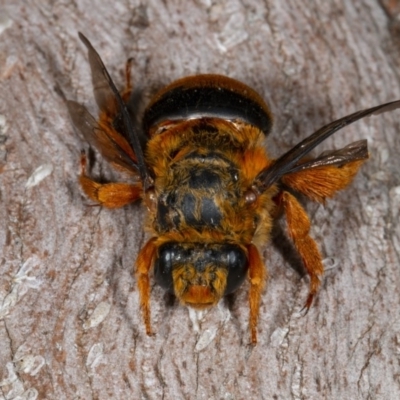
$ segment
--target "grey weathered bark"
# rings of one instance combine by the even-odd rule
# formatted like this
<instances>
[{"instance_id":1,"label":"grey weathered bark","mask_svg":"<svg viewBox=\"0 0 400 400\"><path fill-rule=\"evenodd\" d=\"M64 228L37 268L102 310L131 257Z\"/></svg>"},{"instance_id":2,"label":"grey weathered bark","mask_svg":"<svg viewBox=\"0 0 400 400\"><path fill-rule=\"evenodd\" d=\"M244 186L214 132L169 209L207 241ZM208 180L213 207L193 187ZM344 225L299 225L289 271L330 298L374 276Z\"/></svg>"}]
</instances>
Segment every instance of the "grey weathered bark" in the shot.
<instances>
[{"instance_id":1,"label":"grey weathered bark","mask_svg":"<svg viewBox=\"0 0 400 400\"><path fill-rule=\"evenodd\" d=\"M158 1L95 2L84 0L72 2L2 1L0 11L0 257L0 398L9 399L186 399L393 399L400 398L400 228L398 223L400 196L400 111L371 118L341 131L317 150L337 147L367 137L372 155L352 185L323 207L308 205L313 225L312 233L330 263L315 305L305 317L300 312L307 294L307 281L280 252L279 238L265 248L270 279L262 299L258 346L249 347L247 285L241 287L231 310L224 303L196 321L183 306L167 306L162 289L152 288L152 321L156 336L145 336L138 305L138 294L131 268L144 240L142 207L136 205L113 211L87 206L77 183L79 152L86 145L75 135L61 94L94 107L86 51L76 37L78 29L88 36L119 84L123 82L124 61L133 56L133 76L138 95L138 115L155 89L185 75L209 72L227 74L252 86L268 100L276 120L268 145L273 156L281 153L325 123L359 109L400 98L400 59L396 1L370 0L279 1ZM99 159L93 173L109 177L112 171ZM43 168L36 179L29 188L25 184L39 166Z\"/></svg>"}]
</instances>

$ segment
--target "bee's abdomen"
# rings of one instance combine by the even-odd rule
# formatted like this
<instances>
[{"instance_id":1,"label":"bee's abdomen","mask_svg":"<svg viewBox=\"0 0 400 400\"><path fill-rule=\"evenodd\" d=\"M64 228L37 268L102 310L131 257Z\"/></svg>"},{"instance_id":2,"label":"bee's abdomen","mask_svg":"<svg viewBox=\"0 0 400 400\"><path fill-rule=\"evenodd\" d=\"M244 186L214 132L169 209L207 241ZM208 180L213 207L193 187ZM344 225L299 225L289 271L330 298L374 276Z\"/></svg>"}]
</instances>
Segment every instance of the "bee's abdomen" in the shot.
<instances>
[{"instance_id":1,"label":"bee's abdomen","mask_svg":"<svg viewBox=\"0 0 400 400\"><path fill-rule=\"evenodd\" d=\"M266 136L269 132L272 124L272 116L264 100L252 89L239 81L223 76L210 74L191 76L178 80L169 85L156 94L146 110L143 119L144 130L148 132L151 128L167 120L182 120L208 118L218 118L226 120L241 120L260 129Z\"/></svg>"}]
</instances>

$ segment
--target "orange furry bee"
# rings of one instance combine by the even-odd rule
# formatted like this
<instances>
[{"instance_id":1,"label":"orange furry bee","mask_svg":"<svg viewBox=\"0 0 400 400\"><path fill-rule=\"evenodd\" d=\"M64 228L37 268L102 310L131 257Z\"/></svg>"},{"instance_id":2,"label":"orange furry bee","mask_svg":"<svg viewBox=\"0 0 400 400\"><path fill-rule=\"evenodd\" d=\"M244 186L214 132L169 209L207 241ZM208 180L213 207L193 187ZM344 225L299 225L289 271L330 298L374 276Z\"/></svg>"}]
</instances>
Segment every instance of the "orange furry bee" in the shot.
<instances>
[{"instance_id":1,"label":"orange furry bee","mask_svg":"<svg viewBox=\"0 0 400 400\"><path fill-rule=\"evenodd\" d=\"M272 115L264 100L251 88L235 80L220 75L204 75L192 76L175 81L155 95L144 113L143 129L147 136L144 146L135 130L127 107L131 92L129 65L127 64L127 87L121 93L117 90L100 57L86 38L80 33L80 38L87 48L94 89L94 95L100 111L98 120L94 119L83 105L68 100L68 107L73 122L87 141L97 149L107 161L130 176L130 183L97 183L86 174L86 155L82 155L80 183L87 197L99 204L111 208L121 207L140 199L146 203L151 237L141 250L136 261L136 273L146 333L151 335L149 275L152 271L157 282L186 305L199 309L216 305L223 296L236 290L247 277L250 283L249 298L251 341L256 344L260 297L267 278L266 268L259 252L268 241L273 221L282 209L287 221L288 234L301 257L310 279L310 290L304 307L309 308L318 289L323 271L322 257L315 242L309 235L310 221L300 203L288 190L302 194L310 199L321 203L349 184L368 155L366 140L358 141L338 150L326 152L315 158L306 158L311 150L341 128L366 116L400 108L400 100L354 113L324 126L277 159L270 159L263 144L272 126Z\"/></svg>"}]
</instances>

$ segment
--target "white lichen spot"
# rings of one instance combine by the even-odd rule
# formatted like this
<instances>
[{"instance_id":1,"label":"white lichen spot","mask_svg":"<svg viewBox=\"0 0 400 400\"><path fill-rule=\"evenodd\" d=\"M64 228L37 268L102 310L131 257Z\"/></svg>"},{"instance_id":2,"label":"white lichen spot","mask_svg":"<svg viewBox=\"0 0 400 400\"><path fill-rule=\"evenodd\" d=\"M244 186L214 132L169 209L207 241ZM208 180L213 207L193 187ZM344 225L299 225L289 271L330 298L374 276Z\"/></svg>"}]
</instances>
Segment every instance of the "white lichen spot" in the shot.
<instances>
[{"instance_id":1,"label":"white lichen spot","mask_svg":"<svg viewBox=\"0 0 400 400\"><path fill-rule=\"evenodd\" d=\"M14 360L16 366L17 366L18 370L23 372L32 376L34 376L38 373L45 363L45 359L41 356L27 355L21 359L17 360Z\"/></svg>"},{"instance_id":2,"label":"white lichen spot","mask_svg":"<svg viewBox=\"0 0 400 400\"><path fill-rule=\"evenodd\" d=\"M25 186L28 189L37 185L48 176L52 173L53 169L53 165L51 163L47 163L40 166L34 171L28 179Z\"/></svg>"},{"instance_id":3,"label":"white lichen spot","mask_svg":"<svg viewBox=\"0 0 400 400\"><path fill-rule=\"evenodd\" d=\"M322 260L322 263L324 267L325 271L328 271L337 268L339 264L339 259L334 257L329 257Z\"/></svg>"},{"instance_id":4,"label":"white lichen spot","mask_svg":"<svg viewBox=\"0 0 400 400\"><path fill-rule=\"evenodd\" d=\"M4 115L0 114L0 135L5 135L8 129L8 125L6 119L6 117Z\"/></svg>"},{"instance_id":5,"label":"white lichen spot","mask_svg":"<svg viewBox=\"0 0 400 400\"><path fill-rule=\"evenodd\" d=\"M32 268L40 264L40 260L36 255L30 257L24 262L19 270L15 276L14 282L20 284L24 284L30 288L37 289L42 285L42 281L34 277L27 275L31 272Z\"/></svg>"},{"instance_id":6,"label":"white lichen spot","mask_svg":"<svg viewBox=\"0 0 400 400\"><path fill-rule=\"evenodd\" d=\"M28 273L30 273L33 267L39 263L39 260L37 256L33 256L28 258L18 271L13 280L13 284L10 291L0 302L0 319L4 318L9 312L11 308L15 306L20 299L27 293L29 289L37 289L42 285L42 281L33 276L29 276Z\"/></svg>"},{"instance_id":7,"label":"white lichen spot","mask_svg":"<svg viewBox=\"0 0 400 400\"><path fill-rule=\"evenodd\" d=\"M221 4L219 4L215 3L217 4L212 4L210 8L209 17L211 22L218 22L221 18L223 16L224 10Z\"/></svg>"},{"instance_id":8,"label":"white lichen spot","mask_svg":"<svg viewBox=\"0 0 400 400\"><path fill-rule=\"evenodd\" d=\"M108 314L111 308L111 305L107 302L100 302L93 311L93 312L88 319L83 325L83 327L85 330L96 327L97 326L104 321Z\"/></svg>"},{"instance_id":9,"label":"white lichen spot","mask_svg":"<svg viewBox=\"0 0 400 400\"><path fill-rule=\"evenodd\" d=\"M228 322L231 318L231 313L229 309L224 303L223 301L220 301L217 306L217 308L221 316L222 323L224 324Z\"/></svg>"},{"instance_id":10,"label":"white lichen spot","mask_svg":"<svg viewBox=\"0 0 400 400\"><path fill-rule=\"evenodd\" d=\"M41 356L31 354L32 352L31 348L25 342L17 349L14 355L13 360L14 364L18 371L23 372L32 376L35 376L41 369L45 363L45 359Z\"/></svg>"},{"instance_id":11,"label":"white lichen spot","mask_svg":"<svg viewBox=\"0 0 400 400\"><path fill-rule=\"evenodd\" d=\"M13 22L9 16L5 14L1 14L3 15L0 15L0 35L7 29L11 26Z\"/></svg>"},{"instance_id":12,"label":"white lichen spot","mask_svg":"<svg viewBox=\"0 0 400 400\"><path fill-rule=\"evenodd\" d=\"M199 339L196 344L195 349L196 352L199 352L203 350L213 341L216 336L217 331L217 327L211 329L207 329L200 335Z\"/></svg>"},{"instance_id":13,"label":"white lichen spot","mask_svg":"<svg viewBox=\"0 0 400 400\"><path fill-rule=\"evenodd\" d=\"M395 250L397 253L398 255L400 252L400 240L398 239L400 236L400 234L399 234L395 236L393 242L394 242L394 246ZM399 226L397 229L400 231L400 230Z\"/></svg>"},{"instance_id":14,"label":"white lichen spot","mask_svg":"<svg viewBox=\"0 0 400 400\"><path fill-rule=\"evenodd\" d=\"M197 0L198 3L204 7L208 9L209 8L212 6L212 1L210 0Z\"/></svg>"},{"instance_id":15,"label":"white lichen spot","mask_svg":"<svg viewBox=\"0 0 400 400\"><path fill-rule=\"evenodd\" d=\"M389 192L390 204L393 217L394 220L398 220L397 219L400 213L400 186L396 186L396 187L391 188Z\"/></svg>"},{"instance_id":16,"label":"white lichen spot","mask_svg":"<svg viewBox=\"0 0 400 400\"><path fill-rule=\"evenodd\" d=\"M392 200L392 201L396 202L400 207L400 186L397 186L390 189L390 196Z\"/></svg>"},{"instance_id":17,"label":"white lichen spot","mask_svg":"<svg viewBox=\"0 0 400 400\"><path fill-rule=\"evenodd\" d=\"M0 310L0 320L4 318L9 312L11 308L15 306L18 300L18 286L14 284L11 290L4 298L1 303Z\"/></svg>"},{"instance_id":18,"label":"white lichen spot","mask_svg":"<svg viewBox=\"0 0 400 400\"><path fill-rule=\"evenodd\" d=\"M24 387L21 381L19 380L15 382L14 382L11 388L7 394L7 399L13 399L13 400L17 399L21 399L24 394Z\"/></svg>"},{"instance_id":19,"label":"white lichen spot","mask_svg":"<svg viewBox=\"0 0 400 400\"><path fill-rule=\"evenodd\" d=\"M289 329L287 328L278 328L274 330L274 331L271 335L271 346L275 348L280 347L284 341L289 331Z\"/></svg>"},{"instance_id":20,"label":"white lichen spot","mask_svg":"<svg viewBox=\"0 0 400 400\"><path fill-rule=\"evenodd\" d=\"M38 397L38 391L34 388L30 388L21 395L14 398L12 399L15 400L36 400Z\"/></svg>"},{"instance_id":21,"label":"white lichen spot","mask_svg":"<svg viewBox=\"0 0 400 400\"><path fill-rule=\"evenodd\" d=\"M370 205L365 205L364 208L364 212L366 213L367 217L371 219L374 215L375 211L375 207L374 207Z\"/></svg>"},{"instance_id":22,"label":"white lichen spot","mask_svg":"<svg viewBox=\"0 0 400 400\"><path fill-rule=\"evenodd\" d=\"M17 56L13 55L9 55L6 59L6 62L2 65L2 69L0 71L0 79L8 79L11 75L13 72L15 67L17 66L18 60Z\"/></svg>"},{"instance_id":23,"label":"white lichen spot","mask_svg":"<svg viewBox=\"0 0 400 400\"><path fill-rule=\"evenodd\" d=\"M24 389L23 382L19 380L15 370L15 366L13 362L7 362L6 366L8 373L8 377L4 379L0 382L1 393L5 396L4 399L21 400L36 400L38 397L38 392L35 388L31 388L25 391ZM9 389L8 393L5 389Z\"/></svg>"},{"instance_id":24,"label":"white lichen spot","mask_svg":"<svg viewBox=\"0 0 400 400\"><path fill-rule=\"evenodd\" d=\"M390 156L389 151L389 149L387 148L382 147L379 152L380 159L380 163L383 165L388 161Z\"/></svg>"},{"instance_id":25,"label":"white lichen spot","mask_svg":"<svg viewBox=\"0 0 400 400\"><path fill-rule=\"evenodd\" d=\"M302 375L303 367L301 363L296 363L295 368L295 370L292 378L291 391L293 398L294 399L299 400L303 397L301 392L302 386L301 384L302 380Z\"/></svg>"},{"instance_id":26,"label":"white lichen spot","mask_svg":"<svg viewBox=\"0 0 400 400\"><path fill-rule=\"evenodd\" d=\"M11 385L18 380L17 374L15 373L14 366L13 362L8 362L6 365L6 366L8 373L8 377L0 381L0 387L7 386Z\"/></svg>"},{"instance_id":27,"label":"white lichen spot","mask_svg":"<svg viewBox=\"0 0 400 400\"><path fill-rule=\"evenodd\" d=\"M197 333L201 332L200 331L199 323L204 317L206 310L199 310L189 307L188 306L189 317L192 323L193 330Z\"/></svg>"},{"instance_id":28,"label":"white lichen spot","mask_svg":"<svg viewBox=\"0 0 400 400\"><path fill-rule=\"evenodd\" d=\"M97 343L93 345L89 351L86 361L86 366L87 366L93 369L98 365L101 363L104 351L104 345L101 343Z\"/></svg>"},{"instance_id":29,"label":"white lichen spot","mask_svg":"<svg viewBox=\"0 0 400 400\"><path fill-rule=\"evenodd\" d=\"M241 4L231 4L229 8L227 9L215 4L210 9L210 16L211 20L218 22L222 20L227 21L224 25L214 36L214 40L217 47L221 53L225 53L230 49L248 39L248 33L243 28L246 24L245 15L240 5Z\"/></svg>"}]
</instances>

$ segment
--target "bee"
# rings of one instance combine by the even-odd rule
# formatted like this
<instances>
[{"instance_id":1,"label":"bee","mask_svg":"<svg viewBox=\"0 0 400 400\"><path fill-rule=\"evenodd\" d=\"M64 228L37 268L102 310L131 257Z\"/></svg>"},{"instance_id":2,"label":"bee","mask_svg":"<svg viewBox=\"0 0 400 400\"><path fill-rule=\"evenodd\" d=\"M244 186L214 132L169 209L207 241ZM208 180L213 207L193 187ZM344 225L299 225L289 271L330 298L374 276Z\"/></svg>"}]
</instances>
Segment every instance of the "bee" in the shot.
<instances>
[{"instance_id":1,"label":"bee","mask_svg":"<svg viewBox=\"0 0 400 400\"><path fill-rule=\"evenodd\" d=\"M243 83L221 75L201 75L185 77L170 84L156 94L144 112L143 131L146 135L145 144L133 124L128 102L132 90L129 63L126 68L126 88L118 91L100 57L86 37L79 32L79 37L87 48L95 99L100 110L97 121L82 104L72 101L67 102L72 121L83 136L111 165L129 176L129 182L98 183L87 174L85 153L81 158L80 185L88 198L105 207L112 208L122 207L141 199L147 207L147 222L150 238L140 251L136 261L136 276L146 334L151 334L150 301L150 274L154 275L156 282L179 299L181 304L198 309L214 306L226 295L232 293L248 278L249 284L249 323L252 344L257 342L257 327L261 294L268 278L261 251L269 239L274 220L283 213L286 218L288 235L301 258L310 281L305 307L309 309L318 290L324 270L320 250L310 235L310 220L293 193L298 193L313 201L321 203L349 185L368 155L367 140L360 140L340 149L326 152L313 159L308 155L316 146L340 129L362 118L400 108L400 100L353 113L324 126L276 159L270 158L263 143L272 126L272 112L259 94Z\"/></svg>"}]
</instances>

